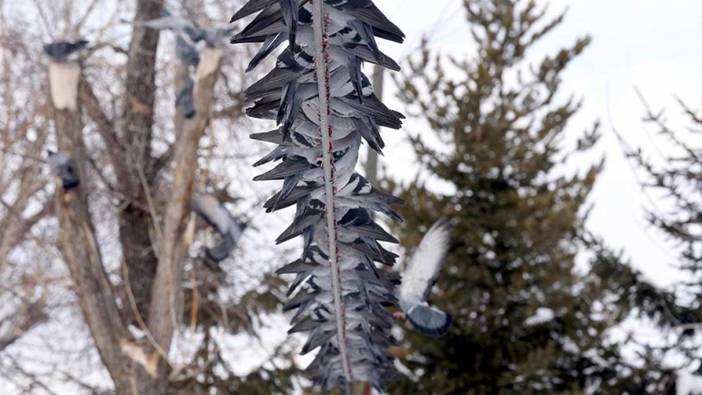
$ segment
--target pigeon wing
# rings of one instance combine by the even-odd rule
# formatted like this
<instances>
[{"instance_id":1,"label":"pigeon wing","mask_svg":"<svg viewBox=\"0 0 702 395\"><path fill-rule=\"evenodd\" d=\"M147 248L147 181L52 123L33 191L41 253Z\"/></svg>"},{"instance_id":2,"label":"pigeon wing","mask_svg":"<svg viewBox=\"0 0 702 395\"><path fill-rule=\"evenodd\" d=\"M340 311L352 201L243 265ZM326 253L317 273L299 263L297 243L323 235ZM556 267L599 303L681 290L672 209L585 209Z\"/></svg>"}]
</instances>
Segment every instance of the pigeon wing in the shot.
<instances>
[{"instance_id":1,"label":"pigeon wing","mask_svg":"<svg viewBox=\"0 0 702 395\"><path fill-rule=\"evenodd\" d=\"M450 230L448 224L445 220L439 220L429 230L421 241L409 262L405 270L400 288L400 300L410 302L411 304L418 303L425 300L438 276L445 256L448 249Z\"/></svg>"}]
</instances>

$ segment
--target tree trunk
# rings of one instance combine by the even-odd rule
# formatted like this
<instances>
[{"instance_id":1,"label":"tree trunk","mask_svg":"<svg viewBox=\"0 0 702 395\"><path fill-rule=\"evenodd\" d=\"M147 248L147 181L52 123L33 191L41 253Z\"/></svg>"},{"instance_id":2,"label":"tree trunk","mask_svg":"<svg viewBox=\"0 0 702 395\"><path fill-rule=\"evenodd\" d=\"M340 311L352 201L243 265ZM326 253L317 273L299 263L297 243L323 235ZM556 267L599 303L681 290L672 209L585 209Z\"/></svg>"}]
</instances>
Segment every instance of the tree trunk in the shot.
<instances>
[{"instance_id":1,"label":"tree trunk","mask_svg":"<svg viewBox=\"0 0 702 395\"><path fill-rule=\"evenodd\" d=\"M157 259L149 229L159 226L145 209L148 205L145 188L149 186L146 178L151 159L151 146L153 119L153 108L155 97L155 72L156 52L159 40L159 31L135 25L129 49L125 90L126 100L121 124L122 128L121 139L125 145L125 155L122 165L126 167L127 178L118 179L120 188L131 201L126 202L126 207L119 214L120 239L124 258L130 275L128 281L136 303L139 314L146 319L150 302L152 283L156 273ZM161 15L163 8L163 0L143 0L138 2L134 21L142 21L157 18Z\"/></svg>"},{"instance_id":2,"label":"tree trunk","mask_svg":"<svg viewBox=\"0 0 702 395\"><path fill-rule=\"evenodd\" d=\"M193 118L182 121L182 127L176 140L174 158L175 164L174 179L165 211L163 232L159 250L162 252L154 285L154 294L159 296L152 298L150 310L149 323L158 344L165 349L169 349L175 324L180 318L180 304L183 261L186 254L186 246L183 237L188 210L187 206L193 191L196 172L199 142L209 124L213 95L221 53L219 49L206 48L203 52L201 63L198 67L193 95L196 113Z\"/></svg>"}]
</instances>

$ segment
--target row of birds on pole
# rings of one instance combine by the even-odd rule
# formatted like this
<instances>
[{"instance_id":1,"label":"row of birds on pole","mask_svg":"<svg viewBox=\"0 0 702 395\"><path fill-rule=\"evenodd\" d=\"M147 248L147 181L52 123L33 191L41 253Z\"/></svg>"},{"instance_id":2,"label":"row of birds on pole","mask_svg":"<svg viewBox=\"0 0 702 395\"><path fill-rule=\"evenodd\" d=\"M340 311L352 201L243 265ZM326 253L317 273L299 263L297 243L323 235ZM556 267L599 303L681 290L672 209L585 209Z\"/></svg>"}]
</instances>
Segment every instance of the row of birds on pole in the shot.
<instances>
[{"instance_id":1,"label":"row of birds on pole","mask_svg":"<svg viewBox=\"0 0 702 395\"><path fill-rule=\"evenodd\" d=\"M398 243L397 239L375 222L372 212L378 212L397 222L403 220L391 206L400 203L399 199L378 189L355 170L362 142L381 154L384 146L378 127L400 129L403 115L386 107L375 95L370 82L362 72L362 65L367 62L398 71L400 66L378 48L376 37L402 43L405 35L369 0L250 0L232 16L232 21L256 15L251 21L231 39L231 43L261 43L247 70L251 71L275 53L277 57L274 68L246 90L249 117L276 121L278 128L268 132L251 134L253 139L275 144L275 148L254 165L278 162L275 167L257 176L254 180L280 180L283 187L263 205L270 212L293 206L297 208L293 222L277 239L278 244L302 235L303 249L300 258L282 267L277 273L296 275L288 291L289 300L283 309L294 311L290 333L309 332L301 353L319 350L307 370L313 381L327 391L338 385L348 388L355 381L365 381L381 389L393 377L392 358L387 348L396 342L389 332L394 322L386 307L397 304L415 328L431 336L443 335L449 328L451 316L427 303L427 297L439 274L449 243L448 221L440 221L429 230L406 266L401 281L398 273L376 266L393 266L399 256L382 247L382 242ZM333 173L331 180L323 165L324 150L331 151ZM327 34L319 41L319 7L318 1L322 1L323 24ZM320 93L326 86L330 112L323 114ZM335 284L333 262L337 262L341 286ZM328 72L323 77L318 74L320 56ZM322 133L328 133L331 143L324 147ZM329 130L320 130L325 115L328 119ZM330 209L336 223L327 223ZM337 256L329 256L333 246Z\"/></svg>"}]
</instances>

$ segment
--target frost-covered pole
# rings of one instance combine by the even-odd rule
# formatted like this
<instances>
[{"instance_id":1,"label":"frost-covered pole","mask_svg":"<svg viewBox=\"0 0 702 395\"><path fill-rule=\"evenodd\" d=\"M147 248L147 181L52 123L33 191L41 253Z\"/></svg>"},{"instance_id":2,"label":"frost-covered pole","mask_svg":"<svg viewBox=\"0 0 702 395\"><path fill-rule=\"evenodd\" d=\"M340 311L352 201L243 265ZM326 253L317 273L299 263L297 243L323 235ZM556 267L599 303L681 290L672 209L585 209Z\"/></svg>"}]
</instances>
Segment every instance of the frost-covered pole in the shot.
<instances>
[{"instance_id":1,"label":"frost-covered pole","mask_svg":"<svg viewBox=\"0 0 702 395\"><path fill-rule=\"evenodd\" d=\"M231 20L258 14L232 39L233 43L262 43L261 47L248 66L250 71L286 42L288 46L278 53L275 68L247 89L248 115L257 118L275 120L278 127L270 132L253 134L252 138L276 144L276 148L254 165L278 161L278 165L255 178L259 180L283 180L282 189L263 205L269 212L293 206L297 208L294 221L276 240L280 243L302 235L305 244L300 258L282 267L277 273L296 275L288 293L291 297L284 310L295 310L290 333L309 332L302 354L319 350L306 372L326 392L338 386L349 390L354 382L367 382L381 389L393 376L393 360L387 349L394 341L389 333L394 321L386 308L397 302L394 292L399 279L396 274L380 269L377 264L393 266L397 256L384 248L381 242L398 242L372 219L371 212L379 212L396 221L402 220L391 207L398 199L377 189L355 170L362 141L380 153L384 145L378 127L400 129L403 116L383 105L373 92L370 82L361 72L362 64L368 62L399 71L399 66L379 50L375 36L402 43L404 35L370 0L249 0Z\"/></svg>"}]
</instances>

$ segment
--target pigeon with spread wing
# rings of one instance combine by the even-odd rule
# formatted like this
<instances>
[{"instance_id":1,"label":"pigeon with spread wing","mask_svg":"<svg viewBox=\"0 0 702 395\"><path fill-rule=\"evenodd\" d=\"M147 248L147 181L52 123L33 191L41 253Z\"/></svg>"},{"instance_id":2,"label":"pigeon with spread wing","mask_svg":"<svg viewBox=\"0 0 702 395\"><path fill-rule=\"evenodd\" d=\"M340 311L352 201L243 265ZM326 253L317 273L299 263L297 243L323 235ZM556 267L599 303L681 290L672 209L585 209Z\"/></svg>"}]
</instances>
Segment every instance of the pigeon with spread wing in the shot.
<instances>
[{"instance_id":1,"label":"pigeon with spread wing","mask_svg":"<svg viewBox=\"0 0 702 395\"><path fill-rule=\"evenodd\" d=\"M444 259L448 249L450 237L450 227L448 222L444 220L438 220L429 230L423 238L405 268L402 278L402 282L397 292L400 306L407 318L416 329L427 335L436 337L444 335L449 329L452 319L450 315L435 307L428 305L427 298L440 273Z\"/></svg>"}]
</instances>

